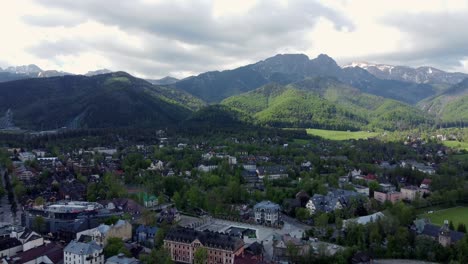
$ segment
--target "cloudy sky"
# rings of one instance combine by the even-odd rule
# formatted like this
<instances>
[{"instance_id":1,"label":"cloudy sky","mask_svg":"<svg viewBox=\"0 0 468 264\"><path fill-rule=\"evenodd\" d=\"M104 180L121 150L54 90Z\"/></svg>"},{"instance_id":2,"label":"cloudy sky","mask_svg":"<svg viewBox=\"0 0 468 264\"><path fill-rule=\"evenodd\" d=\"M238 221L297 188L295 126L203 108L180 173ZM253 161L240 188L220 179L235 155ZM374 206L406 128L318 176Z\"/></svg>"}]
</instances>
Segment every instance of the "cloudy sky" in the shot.
<instances>
[{"instance_id":1,"label":"cloudy sky","mask_svg":"<svg viewBox=\"0 0 468 264\"><path fill-rule=\"evenodd\" d=\"M254 62L281 53L304 53L312 58L323 52L337 60L340 65L353 61L366 61L416 66L425 65L434 66L445 70L468 72L468 1L449 0L445 1L437 0L289 0L166 0L17 0L3 2L0 11L0 30L2 37L0 48L0 67L33 63L45 69L54 69L77 73L104 68L115 70L123 70L141 77L157 78L169 75L180 78L206 71L228 69Z\"/></svg>"}]
</instances>

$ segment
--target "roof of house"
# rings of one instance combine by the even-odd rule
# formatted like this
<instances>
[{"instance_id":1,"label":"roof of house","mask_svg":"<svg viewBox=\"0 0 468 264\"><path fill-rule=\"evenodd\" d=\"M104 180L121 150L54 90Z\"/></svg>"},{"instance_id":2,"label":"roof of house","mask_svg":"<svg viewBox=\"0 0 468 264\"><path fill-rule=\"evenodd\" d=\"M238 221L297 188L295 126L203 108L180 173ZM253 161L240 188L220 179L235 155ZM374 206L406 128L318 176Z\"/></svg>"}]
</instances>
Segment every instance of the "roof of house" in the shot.
<instances>
[{"instance_id":1,"label":"roof of house","mask_svg":"<svg viewBox=\"0 0 468 264\"><path fill-rule=\"evenodd\" d=\"M254 210L258 210L256 209L262 210L260 209L269 210L280 210L280 206L277 204L270 201L263 201L258 203L254 206Z\"/></svg>"},{"instance_id":2,"label":"roof of house","mask_svg":"<svg viewBox=\"0 0 468 264\"><path fill-rule=\"evenodd\" d=\"M330 190L326 195L316 194L310 199L314 205L316 210L320 211L329 212L333 211L335 209L335 205L339 202L341 204L345 206L350 202L351 197L360 197L363 195L354 191L339 189Z\"/></svg>"},{"instance_id":3,"label":"roof of house","mask_svg":"<svg viewBox=\"0 0 468 264\"><path fill-rule=\"evenodd\" d=\"M8 238L1 238L0 241L0 251L1 251L12 248L22 245L22 244L18 239L14 238L6 237Z\"/></svg>"},{"instance_id":4,"label":"roof of house","mask_svg":"<svg viewBox=\"0 0 468 264\"><path fill-rule=\"evenodd\" d=\"M120 255L113 256L107 259L106 264L137 264L141 263L140 261L134 258L129 258L122 254L118 254Z\"/></svg>"},{"instance_id":5,"label":"roof of house","mask_svg":"<svg viewBox=\"0 0 468 264\"><path fill-rule=\"evenodd\" d=\"M275 166L266 166L258 167L257 169L257 173L260 175L268 175L283 174L287 174L287 168L284 166L277 165Z\"/></svg>"},{"instance_id":6,"label":"roof of house","mask_svg":"<svg viewBox=\"0 0 468 264\"><path fill-rule=\"evenodd\" d=\"M102 247L99 245L94 241L88 242L89 243L80 242L73 240L65 247L64 251L67 252L77 255L89 255L102 250Z\"/></svg>"},{"instance_id":7,"label":"roof of house","mask_svg":"<svg viewBox=\"0 0 468 264\"><path fill-rule=\"evenodd\" d=\"M414 223L416 227L416 232L419 234L428 236L436 238L438 238L440 231L445 227L443 226L439 226L432 224L428 221L424 219L419 219L414 221ZM465 233L460 232L451 230L447 230L450 231L450 236L452 243L456 242L460 240L464 237Z\"/></svg>"},{"instance_id":8,"label":"roof of house","mask_svg":"<svg viewBox=\"0 0 468 264\"><path fill-rule=\"evenodd\" d=\"M17 258L21 259L20 260L20 263L26 263L37 258L42 256L46 256L54 263L60 263L63 259L63 247L58 244L54 243L48 243L43 245L18 254L17 253Z\"/></svg>"},{"instance_id":9,"label":"roof of house","mask_svg":"<svg viewBox=\"0 0 468 264\"><path fill-rule=\"evenodd\" d=\"M224 234L210 231L207 230L203 231L198 231L193 229L182 227L177 227L169 230L164 240L186 243L191 243L196 240L199 240L202 245L206 247L215 248L221 248L227 250L237 251L239 248L243 247L244 243L242 239Z\"/></svg>"},{"instance_id":10,"label":"roof of house","mask_svg":"<svg viewBox=\"0 0 468 264\"><path fill-rule=\"evenodd\" d=\"M432 180L427 178L426 178L420 183L423 184L430 185L432 182Z\"/></svg>"},{"instance_id":11,"label":"roof of house","mask_svg":"<svg viewBox=\"0 0 468 264\"><path fill-rule=\"evenodd\" d=\"M137 227L136 231L137 235L139 233L145 233L155 235L157 233L158 229L157 227L148 226L142 225L141 225Z\"/></svg>"}]
</instances>

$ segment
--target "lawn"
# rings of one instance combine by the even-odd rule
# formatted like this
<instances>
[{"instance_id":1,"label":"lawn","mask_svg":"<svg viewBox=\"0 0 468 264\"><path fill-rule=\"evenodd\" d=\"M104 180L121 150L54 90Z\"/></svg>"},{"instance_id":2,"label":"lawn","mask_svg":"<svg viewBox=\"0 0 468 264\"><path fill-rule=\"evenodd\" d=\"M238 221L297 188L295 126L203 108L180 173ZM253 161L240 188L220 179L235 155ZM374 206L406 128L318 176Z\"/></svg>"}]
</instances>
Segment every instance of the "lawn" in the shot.
<instances>
[{"instance_id":1,"label":"lawn","mask_svg":"<svg viewBox=\"0 0 468 264\"><path fill-rule=\"evenodd\" d=\"M380 133L375 132L359 131L337 131L333 130L313 129L307 129L307 133L311 135L319 136L320 137L331 140L338 140L365 139L375 137Z\"/></svg>"},{"instance_id":2,"label":"lawn","mask_svg":"<svg viewBox=\"0 0 468 264\"><path fill-rule=\"evenodd\" d=\"M444 209L437 211L432 212L434 213L425 213L420 216L426 218L430 219L433 224L442 225L444 222L444 220L451 220L456 228L458 224L459 223L463 223L468 226L468 207L451 207L453 208Z\"/></svg>"},{"instance_id":3,"label":"lawn","mask_svg":"<svg viewBox=\"0 0 468 264\"><path fill-rule=\"evenodd\" d=\"M449 141L443 141L443 145L444 145L451 148L460 149L468 150L468 142Z\"/></svg>"}]
</instances>

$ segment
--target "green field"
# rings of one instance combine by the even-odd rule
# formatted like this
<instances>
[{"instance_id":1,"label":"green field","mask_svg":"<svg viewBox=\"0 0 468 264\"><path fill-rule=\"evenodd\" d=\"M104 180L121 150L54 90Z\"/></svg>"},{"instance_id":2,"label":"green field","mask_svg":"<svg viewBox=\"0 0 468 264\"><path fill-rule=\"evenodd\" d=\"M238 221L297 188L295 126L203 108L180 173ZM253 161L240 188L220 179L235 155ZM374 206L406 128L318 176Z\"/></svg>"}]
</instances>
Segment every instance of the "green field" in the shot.
<instances>
[{"instance_id":1,"label":"green field","mask_svg":"<svg viewBox=\"0 0 468 264\"><path fill-rule=\"evenodd\" d=\"M459 223L463 223L468 226L468 207L454 207L452 208L444 209L437 211L432 212L434 213L426 213L421 215L421 217L430 219L432 223L438 225L442 225L444 222L444 220L451 220L456 228L458 224Z\"/></svg>"},{"instance_id":2,"label":"green field","mask_svg":"<svg viewBox=\"0 0 468 264\"><path fill-rule=\"evenodd\" d=\"M443 145L444 145L451 148L460 149L468 150L468 142L449 141L443 141Z\"/></svg>"},{"instance_id":3,"label":"green field","mask_svg":"<svg viewBox=\"0 0 468 264\"><path fill-rule=\"evenodd\" d=\"M331 140L338 140L365 139L375 137L380 133L375 132L357 131L352 132L350 131L336 131L332 130L314 129L307 129L307 133L311 135L319 136L320 137Z\"/></svg>"}]
</instances>

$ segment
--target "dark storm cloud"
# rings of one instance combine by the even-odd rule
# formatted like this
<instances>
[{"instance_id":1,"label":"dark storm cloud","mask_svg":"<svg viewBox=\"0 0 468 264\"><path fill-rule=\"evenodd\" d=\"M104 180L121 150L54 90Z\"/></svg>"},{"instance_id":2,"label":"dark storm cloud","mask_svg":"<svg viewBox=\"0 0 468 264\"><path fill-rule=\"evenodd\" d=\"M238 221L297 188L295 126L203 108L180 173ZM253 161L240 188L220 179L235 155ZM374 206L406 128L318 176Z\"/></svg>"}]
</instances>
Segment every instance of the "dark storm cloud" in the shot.
<instances>
[{"instance_id":1,"label":"dark storm cloud","mask_svg":"<svg viewBox=\"0 0 468 264\"><path fill-rule=\"evenodd\" d=\"M101 41L97 43L93 40L75 40L86 43L77 47L81 51L85 49L122 58L115 60L116 68L126 65L128 70L140 68L140 73L149 75L162 70L151 68L155 65L168 65L163 70L200 72L218 68L236 61L245 60L252 61L274 55L277 51L286 49L301 50L309 48L312 43L305 41L305 33L311 31L319 18L323 17L333 22L337 29L345 28L353 30L353 25L348 19L316 2L308 0L294 1L285 6L275 1L262 0L245 14L217 18L213 16L213 4L208 1L170 1L150 4L143 2L121 0L117 1L67 0L56 1L48 0L38 0L37 2L48 8L59 9L110 26L115 26L131 35L137 36L144 41L144 47L135 47L114 43L112 39ZM58 45L50 45L42 42L28 51L40 56L73 52L68 44L63 48ZM141 60L149 61L146 68L137 62ZM130 57L136 59L134 65L128 63ZM39 24L50 24L39 20ZM53 47L54 51L44 51ZM35 22L28 18L29 22Z\"/></svg>"},{"instance_id":2,"label":"dark storm cloud","mask_svg":"<svg viewBox=\"0 0 468 264\"><path fill-rule=\"evenodd\" d=\"M438 13L400 14L386 17L382 22L396 28L404 34L405 38L402 46L402 50L392 54L384 54L373 57L377 60L384 61L395 61L406 62L413 65L433 65L444 69L460 66L460 61L468 56L468 15L464 12L442 12Z\"/></svg>"}]
</instances>

